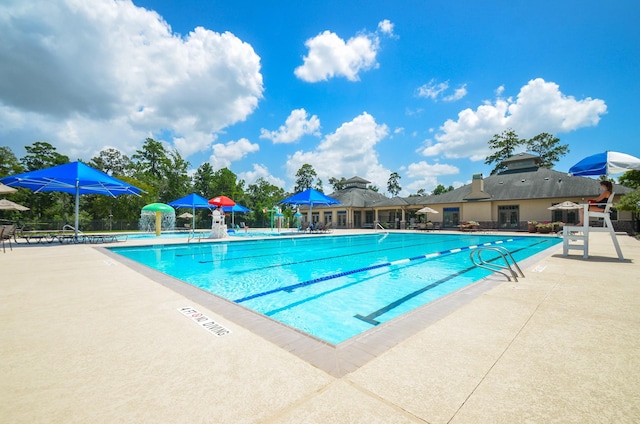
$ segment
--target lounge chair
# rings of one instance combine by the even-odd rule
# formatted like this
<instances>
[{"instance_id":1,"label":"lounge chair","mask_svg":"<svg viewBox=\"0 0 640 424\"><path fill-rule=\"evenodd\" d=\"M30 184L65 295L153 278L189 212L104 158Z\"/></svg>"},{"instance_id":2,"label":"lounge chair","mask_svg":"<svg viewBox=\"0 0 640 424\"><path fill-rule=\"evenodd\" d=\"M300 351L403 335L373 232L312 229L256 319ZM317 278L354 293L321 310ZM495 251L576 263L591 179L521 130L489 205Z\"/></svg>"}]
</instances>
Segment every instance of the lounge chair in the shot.
<instances>
[{"instance_id":1,"label":"lounge chair","mask_svg":"<svg viewBox=\"0 0 640 424\"><path fill-rule=\"evenodd\" d=\"M5 244L7 240L9 242L10 250L12 250L12 244L11 239L16 237L15 236L16 228L17 227L14 223L13 225L8 225L2 226L2 230L0 234L0 238L2 243L3 251L5 253L6 253L6 249Z\"/></svg>"}]
</instances>

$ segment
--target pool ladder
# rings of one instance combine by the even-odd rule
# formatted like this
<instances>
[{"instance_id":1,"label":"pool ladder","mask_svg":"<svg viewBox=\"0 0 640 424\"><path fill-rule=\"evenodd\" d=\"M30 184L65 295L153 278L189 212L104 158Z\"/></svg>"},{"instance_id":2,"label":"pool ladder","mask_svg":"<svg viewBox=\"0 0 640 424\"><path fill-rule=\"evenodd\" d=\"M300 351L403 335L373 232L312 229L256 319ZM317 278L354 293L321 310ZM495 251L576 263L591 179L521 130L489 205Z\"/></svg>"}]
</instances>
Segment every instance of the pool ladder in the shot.
<instances>
[{"instance_id":1,"label":"pool ladder","mask_svg":"<svg viewBox=\"0 0 640 424\"><path fill-rule=\"evenodd\" d=\"M487 269L491 271L499 273L505 276L508 280L517 282L519 277L525 277L522 271L511 254L506 248L499 246L482 246L470 251L470 258L473 264L481 268ZM489 260L482 259L482 253L488 251L497 252L500 255ZM493 263L499 259L501 259L504 264L498 263Z\"/></svg>"}]
</instances>

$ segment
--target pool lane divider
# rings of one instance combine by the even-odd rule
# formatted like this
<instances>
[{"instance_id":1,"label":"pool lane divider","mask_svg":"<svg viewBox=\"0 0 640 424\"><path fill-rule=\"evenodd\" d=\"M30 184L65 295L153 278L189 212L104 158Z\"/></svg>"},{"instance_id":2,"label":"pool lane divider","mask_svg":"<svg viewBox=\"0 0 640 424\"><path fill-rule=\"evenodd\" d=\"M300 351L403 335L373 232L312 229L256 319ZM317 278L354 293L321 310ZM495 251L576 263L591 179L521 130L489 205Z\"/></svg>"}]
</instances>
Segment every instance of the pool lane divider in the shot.
<instances>
[{"instance_id":1,"label":"pool lane divider","mask_svg":"<svg viewBox=\"0 0 640 424\"><path fill-rule=\"evenodd\" d=\"M365 316L358 314L354 315L355 318L375 326L381 323L375 319L375 318L386 313L413 298L444 283L445 283L458 276L477 268L478 267L474 265L443 278L439 280L402 297L379 309ZM546 239L535 243L529 246L526 246L515 250L510 253L516 253L520 251L546 242ZM488 261L492 262L500 258L498 256Z\"/></svg>"},{"instance_id":2,"label":"pool lane divider","mask_svg":"<svg viewBox=\"0 0 640 424\"><path fill-rule=\"evenodd\" d=\"M480 244L455 248L399 260L377 264L343 272L332 274L298 283L265 291L247 296L234 300L235 303L242 303L247 301L279 292L284 291L288 292L299 288L315 284L329 280L385 267L391 267L406 264L415 261L435 258L440 256L472 250L480 247L504 244L502 243L511 242L525 237L516 237L503 240L499 240Z\"/></svg>"}]
</instances>

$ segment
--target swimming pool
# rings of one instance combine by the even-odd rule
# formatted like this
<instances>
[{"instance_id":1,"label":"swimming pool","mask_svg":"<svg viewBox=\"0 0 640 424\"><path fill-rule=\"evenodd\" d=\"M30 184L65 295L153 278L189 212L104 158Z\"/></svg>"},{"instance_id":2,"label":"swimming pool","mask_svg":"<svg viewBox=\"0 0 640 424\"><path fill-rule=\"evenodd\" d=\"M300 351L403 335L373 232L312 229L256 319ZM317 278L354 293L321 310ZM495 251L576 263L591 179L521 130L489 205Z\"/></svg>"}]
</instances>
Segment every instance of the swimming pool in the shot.
<instances>
[{"instance_id":1,"label":"swimming pool","mask_svg":"<svg viewBox=\"0 0 640 424\"><path fill-rule=\"evenodd\" d=\"M133 247L114 247L109 250L248 308L333 344L338 344L372 328L469 285L489 275L490 271L475 267L469 259L469 248L485 244L504 246L519 261L560 243L561 239L552 237L418 233L380 233L376 234L299 237L276 237L267 239L199 244L160 245Z\"/></svg>"}]
</instances>

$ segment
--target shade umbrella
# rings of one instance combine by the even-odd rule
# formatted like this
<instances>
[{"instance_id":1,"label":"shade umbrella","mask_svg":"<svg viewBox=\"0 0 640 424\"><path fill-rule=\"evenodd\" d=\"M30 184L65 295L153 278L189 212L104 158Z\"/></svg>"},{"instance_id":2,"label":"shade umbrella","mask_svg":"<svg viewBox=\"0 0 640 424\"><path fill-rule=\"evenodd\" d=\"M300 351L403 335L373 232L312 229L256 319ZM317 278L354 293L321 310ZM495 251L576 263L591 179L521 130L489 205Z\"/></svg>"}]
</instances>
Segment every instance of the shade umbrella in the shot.
<instances>
[{"instance_id":1,"label":"shade umbrella","mask_svg":"<svg viewBox=\"0 0 640 424\"><path fill-rule=\"evenodd\" d=\"M0 184L0 194L8 194L13 193L17 191L17 189L10 187L1 183Z\"/></svg>"},{"instance_id":2,"label":"shade umbrella","mask_svg":"<svg viewBox=\"0 0 640 424\"><path fill-rule=\"evenodd\" d=\"M226 196L216 196L208 201L209 204L212 205L219 207L230 206L234 206L235 202L231 199Z\"/></svg>"},{"instance_id":3,"label":"shade umbrella","mask_svg":"<svg viewBox=\"0 0 640 424\"><path fill-rule=\"evenodd\" d=\"M75 211L74 228L75 238L78 234L79 198L80 194L97 194L115 196L126 194L138 195L145 191L80 162L72 162L61 165L1 178L0 182L12 187L23 187L31 189L36 193L41 192L63 192L75 194Z\"/></svg>"},{"instance_id":4,"label":"shade umbrella","mask_svg":"<svg viewBox=\"0 0 640 424\"><path fill-rule=\"evenodd\" d=\"M569 210L580 209L581 207L580 205L570 201L564 201L564 202L554 205L546 209L553 210Z\"/></svg>"},{"instance_id":5,"label":"shade umbrella","mask_svg":"<svg viewBox=\"0 0 640 424\"><path fill-rule=\"evenodd\" d=\"M617 174L631 170L640 170L640 159L631 155L618 152L606 151L585 158L570 168L569 174L576 176L599 176L604 175Z\"/></svg>"},{"instance_id":6,"label":"shade umbrella","mask_svg":"<svg viewBox=\"0 0 640 424\"><path fill-rule=\"evenodd\" d=\"M175 208L191 208L192 212L190 218L192 218L192 229L195 229L195 209L198 208L207 208L207 209L211 207L207 199L195 193L193 193L168 203L171 206Z\"/></svg>"},{"instance_id":7,"label":"shade umbrella","mask_svg":"<svg viewBox=\"0 0 640 424\"><path fill-rule=\"evenodd\" d=\"M21 211L25 211L29 210L29 208L19 204L13 202L6 199L0 199L0 210L10 210Z\"/></svg>"},{"instance_id":8,"label":"shade umbrella","mask_svg":"<svg viewBox=\"0 0 640 424\"><path fill-rule=\"evenodd\" d=\"M281 204L304 205L309 205L310 211L310 220L312 221L313 218L312 213L312 207L315 205L328 205L341 204L338 200L328 196L319 191L312 188L309 188L301 192L280 201Z\"/></svg>"},{"instance_id":9,"label":"shade umbrella","mask_svg":"<svg viewBox=\"0 0 640 424\"><path fill-rule=\"evenodd\" d=\"M420 214L437 213L435 214L439 213L439 212L429 207L424 207L416 212L416 213Z\"/></svg>"},{"instance_id":10,"label":"shade umbrella","mask_svg":"<svg viewBox=\"0 0 640 424\"><path fill-rule=\"evenodd\" d=\"M439 212L429 207L426 206L416 212L418 214L424 214L426 219L428 213L435 213L435 214L439 213Z\"/></svg>"},{"instance_id":11,"label":"shade umbrella","mask_svg":"<svg viewBox=\"0 0 640 424\"><path fill-rule=\"evenodd\" d=\"M250 212L251 210L247 208L246 207L236 203L235 205L231 206L222 206L222 210L226 213L231 212L232 214L232 226L235 226L234 217L234 213L236 212L241 213Z\"/></svg>"},{"instance_id":12,"label":"shade umbrella","mask_svg":"<svg viewBox=\"0 0 640 424\"><path fill-rule=\"evenodd\" d=\"M194 215L188 212L186 212L178 216L178 218L189 219L194 217Z\"/></svg>"}]
</instances>

